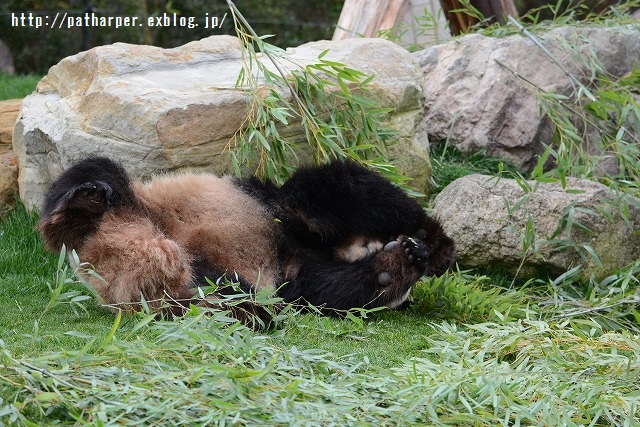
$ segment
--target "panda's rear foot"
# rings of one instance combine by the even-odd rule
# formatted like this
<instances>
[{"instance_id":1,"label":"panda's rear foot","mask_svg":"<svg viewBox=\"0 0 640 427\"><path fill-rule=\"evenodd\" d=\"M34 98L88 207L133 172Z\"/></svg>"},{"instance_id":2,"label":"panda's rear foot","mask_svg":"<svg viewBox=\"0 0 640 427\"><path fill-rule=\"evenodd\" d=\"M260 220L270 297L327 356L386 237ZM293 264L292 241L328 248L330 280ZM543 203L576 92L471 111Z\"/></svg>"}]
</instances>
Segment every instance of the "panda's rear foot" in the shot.
<instances>
[{"instance_id":1,"label":"panda's rear foot","mask_svg":"<svg viewBox=\"0 0 640 427\"><path fill-rule=\"evenodd\" d=\"M427 259L427 247L421 240L406 236L401 236L397 239L388 243L384 246L384 252L393 252L398 245L403 249L408 261L413 264L418 270L422 270L426 269Z\"/></svg>"}]
</instances>

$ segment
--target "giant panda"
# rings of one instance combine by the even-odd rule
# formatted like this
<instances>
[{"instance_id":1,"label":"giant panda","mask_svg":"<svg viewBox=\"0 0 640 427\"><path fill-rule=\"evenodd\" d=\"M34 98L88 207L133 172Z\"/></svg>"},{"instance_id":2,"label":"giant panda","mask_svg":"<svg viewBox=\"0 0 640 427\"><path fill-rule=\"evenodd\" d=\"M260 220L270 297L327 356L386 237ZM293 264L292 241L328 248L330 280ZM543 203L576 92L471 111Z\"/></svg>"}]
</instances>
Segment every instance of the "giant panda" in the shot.
<instances>
[{"instance_id":1,"label":"giant panda","mask_svg":"<svg viewBox=\"0 0 640 427\"><path fill-rule=\"evenodd\" d=\"M59 251L64 244L68 251L74 250L81 262L88 263L97 274L84 274L83 279L95 289L106 306L137 311L144 303L159 311L167 305L184 309L199 298L198 287L223 279L239 283L240 290L248 294L266 288L285 301L314 305L327 313L338 313L352 308L399 307L406 301L413 284L423 275L440 275L451 266L455 255L455 243L446 235L438 221L426 215L422 207L399 188L378 174L352 162L334 162L326 165L299 169L282 186L252 178L246 179L208 174L182 173L160 175L146 182L135 179L116 161L103 157L90 157L76 164L61 174L48 190L37 227L48 250Z\"/></svg>"}]
</instances>

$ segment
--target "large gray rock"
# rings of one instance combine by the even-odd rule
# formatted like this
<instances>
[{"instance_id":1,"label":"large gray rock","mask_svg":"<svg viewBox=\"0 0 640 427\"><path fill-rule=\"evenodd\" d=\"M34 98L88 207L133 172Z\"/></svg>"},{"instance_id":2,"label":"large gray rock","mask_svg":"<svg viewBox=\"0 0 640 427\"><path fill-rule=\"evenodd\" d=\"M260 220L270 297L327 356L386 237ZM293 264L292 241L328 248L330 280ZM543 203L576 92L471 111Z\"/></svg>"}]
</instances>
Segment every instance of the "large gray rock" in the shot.
<instances>
[{"instance_id":1,"label":"large gray rock","mask_svg":"<svg viewBox=\"0 0 640 427\"><path fill-rule=\"evenodd\" d=\"M249 110L248 97L244 90L235 87L242 61L238 39L228 36L214 36L173 49L117 43L92 49L64 59L52 68L33 94L25 98L14 134L14 147L20 163L20 196L27 207L40 206L47 186L61 171L90 154L106 155L121 160L127 169L142 177L164 170L185 168L220 173L231 171L228 147L233 136L245 123ZM394 110L388 119L400 132L398 144L390 150L406 174L415 178L416 188L426 189L430 173L427 148L416 143L414 134L422 116L422 94L417 63L405 50L389 42L377 39L355 39L338 42L314 42L289 50L284 64L291 68L315 62L322 51L330 49L326 59L343 62L353 68L376 75L370 87L384 106ZM305 139L300 125L281 131L294 141Z\"/></svg>"},{"instance_id":2,"label":"large gray rock","mask_svg":"<svg viewBox=\"0 0 640 427\"><path fill-rule=\"evenodd\" d=\"M544 150L543 144L550 144L553 131L552 125L541 113L532 87L525 80L543 90L567 95L572 92L572 85L562 69L527 37L515 35L499 39L472 34L415 54L423 70L423 85L425 97L425 112L423 127L431 142L445 142L467 154L481 150L491 155L508 160L523 170L531 170L537 161L536 156ZM561 27L539 36L545 46L565 68L584 83L591 77L590 62L599 63L610 76L621 76L629 72L640 63L640 31L638 27L625 29Z\"/></svg>"},{"instance_id":3,"label":"large gray rock","mask_svg":"<svg viewBox=\"0 0 640 427\"><path fill-rule=\"evenodd\" d=\"M461 265L470 267L503 268L513 273L518 272L526 276L533 276L538 273L560 274L577 265L582 265L582 277L586 279L592 275L601 278L640 258L640 200L629 196L619 196L603 185L587 180L567 178L566 190L558 183L527 183L534 190L526 193L515 180L476 174L460 178L449 185L436 197L434 208L446 231L456 241ZM629 218L622 218L619 207L624 204L628 205ZM587 247L592 248L602 263L601 268L589 253ZM527 233L527 222L534 227L528 227L533 233Z\"/></svg>"}]
</instances>

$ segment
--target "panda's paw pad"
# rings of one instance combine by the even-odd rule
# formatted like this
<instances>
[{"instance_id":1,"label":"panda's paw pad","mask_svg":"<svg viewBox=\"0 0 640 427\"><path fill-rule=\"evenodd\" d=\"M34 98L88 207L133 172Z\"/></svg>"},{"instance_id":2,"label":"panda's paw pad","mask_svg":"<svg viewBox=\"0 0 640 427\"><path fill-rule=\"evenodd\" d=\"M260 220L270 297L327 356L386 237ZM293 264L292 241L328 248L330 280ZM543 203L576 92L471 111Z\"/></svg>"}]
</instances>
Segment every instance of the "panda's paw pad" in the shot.
<instances>
[{"instance_id":1,"label":"panda's paw pad","mask_svg":"<svg viewBox=\"0 0 640 427\"><path fill-rule=\"evenodd\" d=\"M379 285L384 287L388 286L391 282L392 278L391 274L388 272L384 271L380 273L379 272L377 279L377 281Z\"/></svg>"},{"instance_id":2,"label":"panda's paw pad","mask_svg":"<svg viewBox=\"0 0 640 427\"><path fill-rule=\"evenodd\" d=\"M399 245L399 242L397 240L393 240L386 244L383 249L386 252L393 252L395 248Z\"/></svg>"}]
</instances>

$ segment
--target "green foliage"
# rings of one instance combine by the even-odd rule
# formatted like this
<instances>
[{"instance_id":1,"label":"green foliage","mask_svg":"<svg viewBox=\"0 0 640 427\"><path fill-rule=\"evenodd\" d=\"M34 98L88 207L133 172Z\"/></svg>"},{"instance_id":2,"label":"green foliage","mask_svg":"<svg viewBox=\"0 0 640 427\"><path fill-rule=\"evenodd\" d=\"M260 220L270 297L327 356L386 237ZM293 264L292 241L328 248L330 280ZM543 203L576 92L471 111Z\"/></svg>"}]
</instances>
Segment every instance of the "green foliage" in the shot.
<instances>
[{"instance_id":1,"label":"green foliage","mask_svg":"<svg viewBox=\"0 0 640 427\"><path fill-rule=\"evenodd\" d=\"M47 286L51 295L51 299L41 313L39 321L45 316L50 309L62 304L68 304L75 316L79 317L81 311L88 313L85 303L93 298L97 296L96 292L87 285L88 294L80 290L72 289L68 289L73 285L83 285L83 283L76 280L78 270L71 271L66 261L67 257L66 248L63 246L58 259L56 279L54 286L47 282ZM75 251L72 252L73 264L77 266L82 267Z\"/></svg>"},{"instance_id":2,"label":"green foliage","mask_svg":"<svg viewBox=\"0 0 640 427\"><path fill-rule=\"evenodd\" d=\"M19 98L23 98L34 91L41 77L37 75L11 76L0 73L0 100Z\"/></svg>"},{"instance_id":3,"label":"green foliage","mask_svg":"<svg viewBox=\"0 0 640 427\"><path fill-rule=\"evenodd\" d=\"M531 8L522 14L521 21L529 26L535 26L539 24L546 25L578 25L582 23L587 24L607 25L611 23L628 23L632 21L631 12L638 8L638 0L600 2L591 0L560 0L553 3L541 2L540 6Z\"/></svg>"},{"instance_id":4,"label":"green foliage","mask_svg":"<svg viewBox=\"0 0 640 427\"><path fill-rule=\"evenodd\" d=\"M534 34L544 34L552 28L562 26L606 26L619 27L637 24L637 20L632 17L631 13L639 7L640 2L636 0L601 2L590 0L559 0L554 3L544 3L537 7L520 9L520 15L518 19L526 28L530 32ZM479 23L469 29L468 33L477 33L493 37L505 37L521 32L521 28L512 21L506 25L501 25L497 22L486 26L487 19L476 9L472 7L466 2L460 2L464 5L459 11L476 19Z\"/></svg>"},{"instance_id":5,"label":"green foliage","mask_svg":"<svg viewBox=\"0 0 640 427\"><path fill-rule=\"evenodd\" d=\"M507 173L512 174L517 173L516 167L504 161L487 155L481 152L477 152L469 154L462 154L457 149L449 147L444 143L435 147L431 151L431 159L433 170L432 179L433 183L432 192L438 193L453 181L461 177L472 174L499 175Z\"/></svg>"},{"instance_id":6,"label":"green foliage","mask_svg":"<svg viewBox=\"0 0 640 427\"><path fill-rule=\"evenodd\" d=\"M537 286L539 290L536 299L543 310L545 317L553 320L566 319L571 319L574 323L579 325L587 319L595 324L601 331L630 331L636 334L640 333L640 313L637 309L640 298L640 259L599 282L592 279L586 284L580 280L580 267L576 267L551 280L537 280Z\"/></svg>"},{"instance_id":7,"label":"green foliage","mask_svg":"<svg viewBox=\"0 0 640 427\"><path fill-rule=\"evenodd\" d=\"M29 354L72 347L83 341L81 337L97 333L111 324L111 319L104 309L86 299L76 300L84 309L73 303L69 304L74 297L87 294L84 285L69 282L71 272L65 267L58 269L60 258L44 250L42 242L35 229L38 218L35 213L26 211L21 204L16 209L0 217L0 307L0 340L19 354ZM49 307L44 314L45 307Z\"/></svg>"},{"instance_id":8,"label":"green foliage","mask_svg":"<svg viewBox=\"0 0 640 427\"><path fill-rule=\"evenodd\" d=\"M543 157L552 159L555 167L541 174L541 178L555 178L562 181L569 175L601 181L613 188L639 195L640 165L638 146L638 136L640 132L640 105L631 95L638 90L635 83L640 77L640 70L635 69L629 75L613 81L601 70L593 71L601 76L592 82L598 89L588 93L577 92L573 97L558 94L538 92L538 97L542 110L553 123L555 132L553 144L547 147ZM595 154L587 147L597 150Z\"/></svg>"},{"instance_id":9,"label":"green foliage","mask_svg":"<svg viewBox=\"0 0 640 427\"><path fill-rule=\"evenodd\" d=\"M404 367L393 370L408 384L393 396L400 402L410 398L411 404L400 419L408 425L425 424L439 426L501 426L524 425L531 426L634 425L639 422L638 406L640 399L635 380L640 369L639 357L640 343L638 336L627 332L619 334L604 334L594 321L585 320L583 325L589 324L594 328L591 334L584 334L582 327L575 329L570 322L548 323L543 321L523 320L507 324L495 323L481 323L462 328L455 324L445 323L435 326L436 333L428 338L429 346L424 350L425 356L408 361Z\"/></svg>"},{"instance_id":10,"label":"green foliage","mask_svg":"<svg viewBox=\"0 0 640 427\"><path fill-rule=\"evenodd\" d=\"M389 369L377 367L364 358L353 356L335 357L330 351L274 346L268 336L257 336L237 324L227 325L214 313L212 318L199 314L174 322L152 321L143 314L124 324L120 317L101 336L89 337L82 349L18 359L5 348L0 359L0 420L15 425L32 425L54 420L62 425L117 425L141 423L159 425L204 425L238 423L245 425L433 425L615 425L632 425L640 420L636 408L640 401L635 379L640 371L640 342L637 335L604 333L594 321L552 323L528 318L515 322L485 322L463 327L449 322L430 323L428 336L417 337L422 353Z\"/></svg>"},{"instance_id":11,"label":"green foliage","mask_svg":"<svg viewBox=\"0 0 640 427\"><path fill-rule=\"evenodd\" d=\"M237 87L246 88L252 100L248 123L236 136L232 152L232 160L237 174L241 174L240 165L255 167L258 176L281 183L287 178L298 163L297 147L294 141L281 134L284 125L301 127L315 163L327 162L333 159L350 159L367 165L393 181L402 185L407 181L385 158L385 148L393 133L385 128L382 121L389 110L381 108L372 98L367 86L373 77L338 62L326 59L327 50L320 54L317 63L301 66L293 65L289 76L283 64L291 59L282 57L282 51L266 42L256 34L238 10L231 4L238 37L242 41L244 66L238 78ZM258 59L258 52L263 53L277 72L271 71L267 65ZM262 81L271 87L265 94L261 88Z\"/></svg>"},{"instance_id":12,"label":"green foliage","mask_svg":"<svg viewBox=\"0 0 640 427\"><path fill-rule=\"evenodd\" d=\"M468 271L459 271L449 272L439 277L434 277L418 282L414 287L411 294L414 304L413 309L426 316L452 320L465 323L480 323L490 321L506 322L525 317L526 313L530 312L529 304L522 291L506 290L492 284L492 279L487 276L472 274Z\"/></svg>"},{"instance_id":13,"label":"green foliage","mask_svg":"<svg viewBox=\"0 0 640 427\"><path fill-rule=\"evenodd\" d=\"M349 314L343 319L321 317L287 308L281 315L278 329L261 336L234 322L225 312L200 308L175 321L163 321L148 313L116 317L92 303L86 290L72 279L72 272L61 258L47 254L33 228L38 218L21 207L0 219L0 387L0 425L229 425L434 425L438 426L589 425L626 426L640 424L637 378L640 371L640 265L639 261L600 281L581 279L580 266L556 277L517 282L513 277L490 272L457 271L419 282L412 291L413 309L397 312ZM526 196L535 192L539 182L563 181L565 176L585 176L600 180L621 192L638 193L638 166L632 136L637 134L637 107L627 95L637 91L638 72L619 80L595 72L597 85L565 98L541 93L557 126L557 138L540 159L532 184L506 164L482 155L463 156L443 146L433 153L434 179L440 188L457 177L476 172L516 179ZM367 77L320 57L317 63L284 80L279 73L263 73L260 78L272 79L274 90L256 97L254 135L245 134L257 150L279 153L270 173L286 176L285 160L295 159L296 151L280 133L282 124L298 121L315 147L317 161L337 152L373 160L382 152L368 146L367 137L383 128L360 129L368 117L369 100L356 99L356 107L347 106L349 99L366 95ZM594 173L602 163L577 147L572 133L584 137L584 124L603 130L603 146L621 169L611 176ZM576 231L587 233L577 214L610 214L625 211L626 202L622 196L602 212L573 205L564 210L555 238ZM529 217L522 235L523 260L537 251L533 218ZM260 68L251 56L262 49L254 39L248 54L247 80ZM358 145L341 145L336 141L347 136ZM307 109L321 121L303 121ZM513 212L526 203L526 199L506 208ZM329 101L308 103L306 95ZM263 51L277 57L277 51L269 47ZM300 96L290 101L287 91Z\"/></svg>"}]
</instances>

